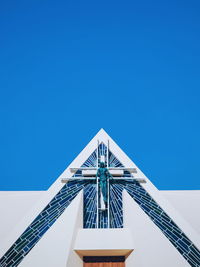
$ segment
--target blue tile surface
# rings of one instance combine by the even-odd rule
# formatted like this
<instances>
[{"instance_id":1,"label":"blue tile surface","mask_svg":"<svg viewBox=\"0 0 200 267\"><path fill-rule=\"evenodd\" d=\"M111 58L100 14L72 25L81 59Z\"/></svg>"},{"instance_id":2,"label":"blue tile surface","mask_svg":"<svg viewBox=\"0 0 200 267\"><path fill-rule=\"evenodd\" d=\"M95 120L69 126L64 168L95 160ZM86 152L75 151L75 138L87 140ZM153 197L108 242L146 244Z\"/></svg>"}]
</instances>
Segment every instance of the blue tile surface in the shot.
<instances>
[{"instance_id":1,"label":"blue tile surface","mask_svg":"<svg viewBox=\"0 0 200 267\"><path fill-rule=\"evenodd\" d=\"M86 228L97 228L97 196L96 181L90 181L90 183L85 186L84 189L84 209L83 214L84 212L83 223L83 227Z\"/></svg>"},{"instance_id":2,"label":"blue tile surface","mask_svg":"<svg viewBox=\"0 0 200 267\"><path fill-rule=\"evenodd\" d=\"M110 228L123 228L123 210L122 195L123 187L119 184L117 183L119 182L114 180L110 182Z\"/></svg>"}]
</instances>

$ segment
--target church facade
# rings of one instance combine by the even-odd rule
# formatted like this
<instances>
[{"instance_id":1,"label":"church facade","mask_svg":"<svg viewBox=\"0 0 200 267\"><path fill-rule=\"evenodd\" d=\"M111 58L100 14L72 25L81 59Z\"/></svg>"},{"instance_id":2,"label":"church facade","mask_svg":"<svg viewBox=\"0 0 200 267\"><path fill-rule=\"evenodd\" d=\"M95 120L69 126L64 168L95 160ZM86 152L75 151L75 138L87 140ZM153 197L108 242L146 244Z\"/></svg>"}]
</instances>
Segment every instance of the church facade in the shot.
<instances>
[{"instance_id":1,"label":"church facade","mask_svg":"<svg viewBox=\"0 0 200 267\"><path fill-rule=\"evenodd\" d=\"M200 190L188 191L159 191L125 153L119 147L102 128L97 134L47 191L31 192L0 192L0 209L1 213L0 234L0 267L8 267L41 267L45 266L52 267L132 267L190 267L200 267L200 214L198 210L200 201Z\"/></svg>"}]
</instances>

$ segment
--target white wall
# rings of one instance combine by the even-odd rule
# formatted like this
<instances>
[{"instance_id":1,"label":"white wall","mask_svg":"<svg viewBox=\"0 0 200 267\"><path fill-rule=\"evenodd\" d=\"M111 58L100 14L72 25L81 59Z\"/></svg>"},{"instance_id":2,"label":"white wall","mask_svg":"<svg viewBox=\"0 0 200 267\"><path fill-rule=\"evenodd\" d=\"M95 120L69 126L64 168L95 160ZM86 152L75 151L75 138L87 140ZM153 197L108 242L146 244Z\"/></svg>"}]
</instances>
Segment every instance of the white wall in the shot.
<instances>
[{"instance_id":1,"label":"white wall","mask_svg":"<svg viewBox=\"0 0 200 267\"><path fill-rule=\"evenodd\" d=\"M27 255L22 261L19 265L19 267L72 267L82 267L82 262L80 258L74 252L72 256L71 254L73 245L74 235L76 231L77 223L78 218L80 220L79 214L83 213L82 212L82 204L81 206L82 198L82 192L80 192L76 198L72 202L63 213L52 226L44 235L40 240ZM70 256L74 264L67 265L67 262Z\"/></svg>"},{"instance_id":2,"label":"white wall","mask_svg":"<svg viewBox=\"0 0 200 267\"><path fill-rule=\"evenodd\" d=\"M200 234L200 210L199 206L200 202L200 190L181 190L179 191L160 191L162 195L170 201L170 202L188 223Z\"/></svg>"},{"instance_id":3,"label":"white wall","mask_svg":"<svg viewBox=\"0 0 200 267\"><path fill-rule=\"evenodd\" d=\"M40 199L45 193L47 191L0 191L0 218L1 216L0 223L0 239L1 241L5 239L7 235L11 232L22 219L30 210Z\"/></svg>"},{"instance_id":4,"label":"white wall","mask_svg":"<svg viewBox=\"0 0 200 267\"><path fill-rule=\"evenodd\" d=\"M188 267L190 266L187 262L183 257L168 240L161 231L150 219L139 206L128 194L125 190L124 192L124 225L131 230L134 241L135 249L131 255L127 259L126 263L126 267L164 267Z\"/></svg>"},{"instance_id":5,"label":"white wall","mask_svg":"<svg viewBox=\"0 0 200 267\"><path fill-rule=\"evenodd\" d=\"M126 255L127 251L129 252L133 250L134 248L134 243L130 232L129 229L125 228L120 228L116 229L80 229L78 232L75 243L74 249L78 251L83 255L96 255L94 256L100 255L104 255L101 253L105 253L110 256L113 255L121 255L118 253L123 253L123 255ZM105 250L109 250L109 253L105 252Z\"/></svg>"}]
</instances>

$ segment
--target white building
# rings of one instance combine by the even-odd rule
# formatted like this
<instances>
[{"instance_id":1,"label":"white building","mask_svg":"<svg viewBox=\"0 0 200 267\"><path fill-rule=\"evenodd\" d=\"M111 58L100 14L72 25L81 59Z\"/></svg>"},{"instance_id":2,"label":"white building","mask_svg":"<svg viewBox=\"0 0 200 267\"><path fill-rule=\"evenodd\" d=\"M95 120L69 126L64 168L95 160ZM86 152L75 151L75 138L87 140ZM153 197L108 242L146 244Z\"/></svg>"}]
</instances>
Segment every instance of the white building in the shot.
<instances>
[{"instance_id":1,"label":"white building","mask_svg":"<svg viewBox=\"0 0 200 267\"><path fill-rule=\"evenodd\" d=\"M83 266L94 267L101 266L120 267L124 266L129 267L200 267L200 217L199 213L200 191L159 191L108 135L104 130L100 131L47 191L31 192L0 192L0 266L41 267L79 267ZM108 208L106 209L102 196L101 187L97 185L97 180L95 176L101 160L105 163L113 177L109 182L108 199Z\"/></svg>"}]
</instances>

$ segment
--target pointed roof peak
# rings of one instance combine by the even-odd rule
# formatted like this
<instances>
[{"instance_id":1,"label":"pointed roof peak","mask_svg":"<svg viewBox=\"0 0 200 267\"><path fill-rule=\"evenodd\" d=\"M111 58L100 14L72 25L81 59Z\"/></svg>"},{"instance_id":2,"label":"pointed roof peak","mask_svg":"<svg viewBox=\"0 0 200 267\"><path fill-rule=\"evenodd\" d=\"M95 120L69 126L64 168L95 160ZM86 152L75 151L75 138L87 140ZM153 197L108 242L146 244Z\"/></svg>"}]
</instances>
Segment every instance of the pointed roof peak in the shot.
<instances>
[{"instance_id":1,"label":"pointed roof peak","mask_svg":"<svg viewBox=\"0 0 200 267\"><path fill-rule=\"evenodd\" d=\"M97 133L95 137L100 138L102 137L107 138L111 138L106 131L102 128L97 132Z\"/></svg>"},{"instance_id":2,"label":"pointed roof peak","mask_svg":"<svg viewBox=\"0 0 200 267\"><path fill-rule=\"evenodd\" d=\"M102 132L105 133L107 132L103 129L105 128L101 128L98 132L98 133Z\"/></svg>"}]
</instances>

